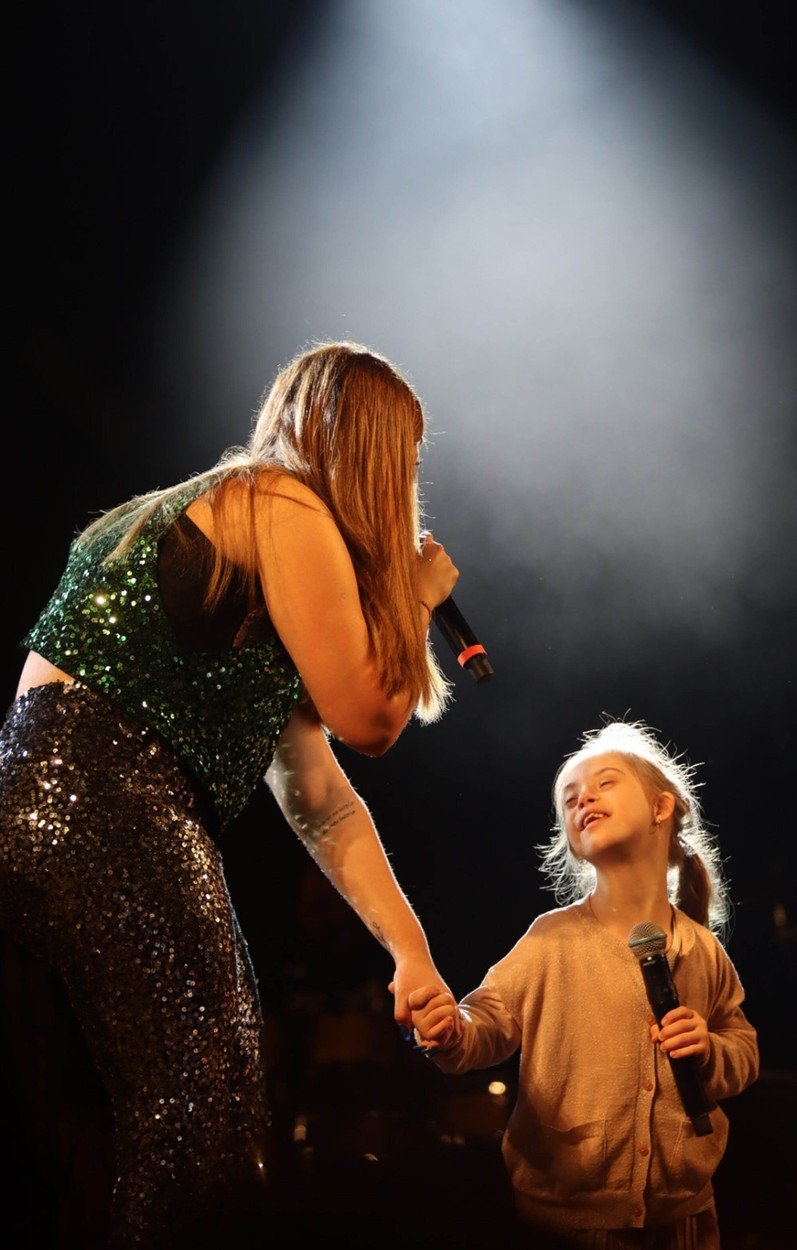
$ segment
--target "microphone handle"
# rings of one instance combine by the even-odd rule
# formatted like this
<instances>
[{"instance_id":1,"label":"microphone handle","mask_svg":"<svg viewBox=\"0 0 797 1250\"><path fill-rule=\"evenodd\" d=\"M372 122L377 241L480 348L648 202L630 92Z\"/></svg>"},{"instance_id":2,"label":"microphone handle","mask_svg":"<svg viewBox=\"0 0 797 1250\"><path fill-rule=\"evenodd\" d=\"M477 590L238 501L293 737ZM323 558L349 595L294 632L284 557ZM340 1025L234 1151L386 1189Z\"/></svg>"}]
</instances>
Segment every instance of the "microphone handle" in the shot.
<instances>
[{"instance_id":1,"label":"microphone handle","mask_svg":"<svg viewBox=\"0 0 797 1250\"><path fill-rule=\"evenodd\" d=\"M432 618L457 658L459 664L470 671L478 683L488 680L493 676L493 670L487 658L485 648L479 641L450 595L446 600L437 606L432 614Z\"/></svg>"},{"instance_id":2,"label":"microphone handle","mask_svg":"<svg viewBox=\"0 0 797 1250\"><path fill-rule=\"evenodd\" d=\"M697 1070L697 1061L693 1055L675 1059L668 1055L672 1072L684 1110L692 1122L696 1136L704 1136L714 1131L709 1115L712 1105L707 1098ZM650 1006L659 1025L666 1014L681 1004L671 974L668 962L663 954L654 954L640 959L640 965Z\"/></svg>"}]
</instances>

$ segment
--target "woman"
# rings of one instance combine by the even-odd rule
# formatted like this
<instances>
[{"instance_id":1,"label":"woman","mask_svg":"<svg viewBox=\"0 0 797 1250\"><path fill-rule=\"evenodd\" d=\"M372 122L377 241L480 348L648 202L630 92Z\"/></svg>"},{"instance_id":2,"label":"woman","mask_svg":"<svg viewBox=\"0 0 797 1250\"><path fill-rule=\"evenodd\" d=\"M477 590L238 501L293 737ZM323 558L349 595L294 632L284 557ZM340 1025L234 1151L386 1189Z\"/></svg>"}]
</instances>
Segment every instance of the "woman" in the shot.
<instances>
[{"instance_id":1,"label":"woman","mask_svg":"<svg viewBox=\"0 0 797 1250\"><path fill-rule=\"evenodd\" d=\"M381 755L395 742L413 712L429 722L443 710L447 689L426 641L431 611L449 595L459 574L431 535L419 542L417 459L424 419L418 398L390 362L358 345L332 342L302 354L280 373L266 399L247 449L230 452L213 469L173 488L139 497L101 517L74 541L60 586L25 642L31 648L0 739L4 766L0 915L11 934L59 970L113 1102L117 1156L110 1245L171 1246L191 1226L243 1208L262 1187L265 1110L259 1049L260 1011L250 960L228 895L215 836L242 808L264 773L282 811L324 871L395 960L396 1020L407 1024L409 991L439 979L420 927L392 874L370 817L335 760L326 732L365 754Z\"/></svg>"}]
</instances>

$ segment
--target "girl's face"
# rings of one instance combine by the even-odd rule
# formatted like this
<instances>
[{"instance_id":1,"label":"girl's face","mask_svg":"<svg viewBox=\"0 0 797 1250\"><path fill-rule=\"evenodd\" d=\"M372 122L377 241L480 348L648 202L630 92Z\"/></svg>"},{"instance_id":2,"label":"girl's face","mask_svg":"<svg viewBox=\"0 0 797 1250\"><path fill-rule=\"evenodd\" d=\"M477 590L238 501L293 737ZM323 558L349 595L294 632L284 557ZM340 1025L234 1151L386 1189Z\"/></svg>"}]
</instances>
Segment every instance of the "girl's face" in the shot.
<instances>
[{"instance_id":1,"label":"girl's face","mask_svg":"<svg viewBox=\"0 0 797 1250\"><path fill-rule=\"evenodd\" d=\"M651 798L627 758L617 753L606 753L575 760L566 766L561 776L559 789L565 826L570 845L575 855L593 864L609 858L629 859L653 849L652 836L672 812L674 804L673 796L663 793Z\"/></svg>"}]
</instances>

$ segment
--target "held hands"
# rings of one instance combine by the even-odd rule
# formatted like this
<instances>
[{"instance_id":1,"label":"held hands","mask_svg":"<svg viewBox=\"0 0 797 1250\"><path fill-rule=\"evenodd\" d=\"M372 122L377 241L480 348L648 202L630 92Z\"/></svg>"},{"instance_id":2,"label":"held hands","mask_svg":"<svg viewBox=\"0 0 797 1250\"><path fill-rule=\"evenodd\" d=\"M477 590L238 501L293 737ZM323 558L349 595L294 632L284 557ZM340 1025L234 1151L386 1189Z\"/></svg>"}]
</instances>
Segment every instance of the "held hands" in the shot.
<instances>
[{"instance_id":1,"label":"held hands","mask_svg":"<svg viewBox=\"0 0 797 1250\"><path fill-rule=\"evenodd\" d=\"M461 1034L461 1023L455 1000L429 958L416 957L397 961L395 975L388 988L395 998L394 1017L398 1025L415 1030L416 1042L425 1049L435 1049L452 1045Z\"/></svg>"},{"instance_id":2,"label":"held hands","mask_svg":"<svg viewBox=\"0 0 797 1250\"><path fill-rule=\"evenodd\" d=\"M651 1041L660 1045L662 1052L675 1059L693 1055L697 1057L701 1065L707 1063L711 1054L711 1046L707 1022L695 1011L682 1005L665 1014L660 1029L653 1018L649 1016L650 1033Z\"/></svg>"},{"instance_id":3,"label":"held hands","mask_svg":"<svg viewBox=\"0 0 797 1250\"><path fill-rule=\"evenodd\" d=\"M416 576L416 597L432 610L449 597L459 576L459 572L441 544L435 542L432 533L425 533L422 540L422 548L417 557Z\"/></svg>"},{"instance_id":4,"label":"held hands","mask_svg":"<svg viewBox=\"0 0 797 1250\"><path fill-rule=\"evenodd\" d=\"M387 988L394 996L394 1018L397 1024L406 1028L412 1028L414 1023L411 1008L408 1001L418 986L431 985L437 986L435 993L448 993L447 987L428 954L419 952L396 959L394 977Z\"/></svg>"},{"instance_id":5,"label":"held hands","mask_svg":"<svg viewBox=\"0 0 797 1250\"><path fill-rule=\"evenodd\" d=\"M447 989L431 985L412 991L409 996L408 1002L412 1015L412 1024L417 1044L426 1050L447 1049L456 1044L462 1033L462 1018L453 995Z\"/></svg>"}]
</instances>

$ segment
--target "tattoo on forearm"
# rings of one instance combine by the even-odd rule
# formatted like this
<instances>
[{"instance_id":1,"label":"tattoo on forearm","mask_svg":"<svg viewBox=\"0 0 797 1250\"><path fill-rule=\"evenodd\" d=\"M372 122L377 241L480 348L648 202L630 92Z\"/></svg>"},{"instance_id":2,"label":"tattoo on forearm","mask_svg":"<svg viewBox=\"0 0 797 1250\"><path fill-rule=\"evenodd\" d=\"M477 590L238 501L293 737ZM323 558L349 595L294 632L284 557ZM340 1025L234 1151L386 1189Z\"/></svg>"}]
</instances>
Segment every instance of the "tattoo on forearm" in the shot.
<instances>
[{"instance_id":1,"label":"tattoo on forearm","mask_svg":"<svg viewBox=\"0 0 797 1250\"><path fill-rule=\"evenodd\" d=\"M317 824L312 824L308 822L302 822L300 827L302 834L308 838L312 843L318 843L327 837L331 832L354 814L355 810L355 801L348 800L336 808Z\"/></svg>"},{"instance_id":2,"label":"tattoo on forearm","mask_svg":"<svg viewBox=\"0 0 797 1250\"><path fill-rule=\"evenodd\" d=\"M376 939L384 948L388 950L390 949L388 941L380 925L374 920L368 920L366 923L369 930Z\"/></svg>"}]
</instances>

